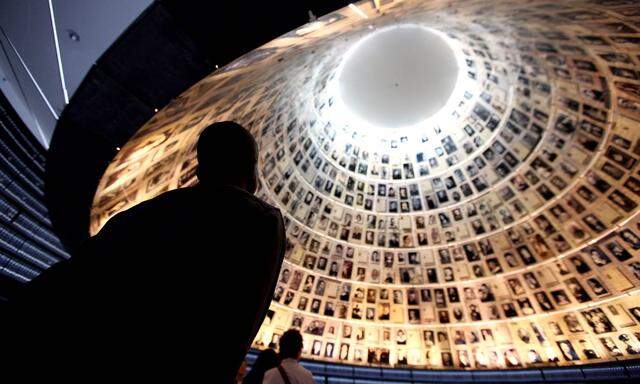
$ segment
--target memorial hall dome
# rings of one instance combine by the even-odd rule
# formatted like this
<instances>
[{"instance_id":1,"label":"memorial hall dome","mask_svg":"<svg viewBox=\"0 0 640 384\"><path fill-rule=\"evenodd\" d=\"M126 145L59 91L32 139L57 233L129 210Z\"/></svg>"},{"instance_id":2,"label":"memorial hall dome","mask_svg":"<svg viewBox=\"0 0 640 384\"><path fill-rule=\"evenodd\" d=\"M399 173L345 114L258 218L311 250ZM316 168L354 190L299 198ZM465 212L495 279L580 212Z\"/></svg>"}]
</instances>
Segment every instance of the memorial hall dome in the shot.
<instances>
[{"instance_id":1,"label":"memorial hall dome","mask_svg":"<svg viewBox=\"0 0 640 384\"><path fill-rule=\"evenodd\" d=\"M634 358L640 353L640 224L640 8L633 1L491 1L404 1L366 1L325 15L258 48L210 74L158 111L118 152L101 179L91 210L91 231L94 235L113 214L164 192L197 184L195 146L200 131L215 121L233 120L248 128L258 141L260 186L257 195L281 210L287 230L287 249L271 306L253 346L259 349L277 345L278 337L289 328L299 328L304 338L303 357L337 363L396 367L490 369L586 364ZM211 271L240 279L243 271ZM234 292L211 292L211 307L219 296Z\"/></svg>"}]
</instances>

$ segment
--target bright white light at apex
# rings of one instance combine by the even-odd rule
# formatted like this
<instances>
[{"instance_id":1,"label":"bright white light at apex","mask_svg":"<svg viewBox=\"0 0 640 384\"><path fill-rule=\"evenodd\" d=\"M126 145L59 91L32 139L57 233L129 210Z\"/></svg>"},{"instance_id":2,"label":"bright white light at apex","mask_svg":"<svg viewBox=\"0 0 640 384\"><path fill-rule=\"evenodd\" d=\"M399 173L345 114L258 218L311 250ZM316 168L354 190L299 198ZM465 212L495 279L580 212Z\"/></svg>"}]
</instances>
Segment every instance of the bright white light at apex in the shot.
<instances>
[{"instance_id":1,"label":"bright white light at apex","mask_svg":"<svg viewBox=\"0 0 640 384\"><path fill-rule=\"evenodd\" d=\"M357 136L359 145L379 146L381 142L391 141L401 136L416 137L433 134L435 127L443 128L457 126L455 113L466 92L477 94L478 83L467 76L465 61L459 42L434 29L412 24L401 24L378 29L368 34L355 43L344 56L332 81L328 86L328 95L334 99L333 106L322 112L320 118L331 123L338 131L353 132L347 137L336 137L336 140L353 140L353 133ZM397 48L398 41L404 41L408 46Z\"/></svg>"}]
</instances>

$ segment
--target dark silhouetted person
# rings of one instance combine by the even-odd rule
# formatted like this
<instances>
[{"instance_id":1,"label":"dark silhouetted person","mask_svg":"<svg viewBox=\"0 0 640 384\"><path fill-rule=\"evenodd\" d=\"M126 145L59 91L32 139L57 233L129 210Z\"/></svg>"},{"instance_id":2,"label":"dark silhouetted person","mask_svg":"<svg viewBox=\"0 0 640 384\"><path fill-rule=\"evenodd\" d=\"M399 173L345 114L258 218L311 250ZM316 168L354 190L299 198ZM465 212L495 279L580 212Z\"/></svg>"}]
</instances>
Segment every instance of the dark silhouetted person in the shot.
<instances>
[{"instance_id":1,"label":"dark silhouetted person","mask_svg":"<svg viewBox=\"0 0 640 384\"><path fill-rule=\"evenodd\" d=\"M244 378L242 382L244 384L262 384L265 373L269 370L279 365L279 359L277 354L274 350L269 348L264 350L259 354L252 367L250 371Z\"/></svg>"},{"instance_id":2,"label":"dark silhouetted person","mask_svg":"<svg viewBox=\"0 0 640 384\"><path fill-rule=\"evenodd\" d=\"M22 299L15 302L10 315L14 331L9 344L24 349L28 360L41 367L47 363L52 372L72 376L83 370L99 375L119 375L123 378L179 379L183 382L231 383L267 311L284 254L285 238L283 220L279 210L255 197L257 185L257 145L250 133L234 122L220 122L207 127L200 136L197 147L199 184L193 187L170 191L116 215L69 260L59 263L32 281ZM3 340L4 348L10 348Z\"/></svg>"},{"instance_id":3,"label":"dark silhouetted person","mask_svg":"<svg viewBox=\"0 0 640 384\"><path fill-rule=\"evenodd\" d=\"M279 341L279 355L282 362L275 368L273 368L265 373L263 383L266 384L315 384L312 373L299 364L299 361L303 347L303 340L299 331L294 329L288 329L281 337Z\"/></svg>"}]
</instances>

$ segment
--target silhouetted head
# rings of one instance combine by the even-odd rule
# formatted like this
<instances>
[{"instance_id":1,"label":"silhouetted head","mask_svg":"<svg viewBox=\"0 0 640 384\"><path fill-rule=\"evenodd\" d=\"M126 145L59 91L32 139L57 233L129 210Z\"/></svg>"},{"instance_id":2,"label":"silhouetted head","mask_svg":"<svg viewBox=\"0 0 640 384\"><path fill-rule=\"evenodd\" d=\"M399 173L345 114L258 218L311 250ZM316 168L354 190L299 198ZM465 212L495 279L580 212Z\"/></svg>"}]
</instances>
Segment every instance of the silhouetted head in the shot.
<instances>
[{"instance_id":1,"label":"silhouetted head","mask_svg":"<svg viewBox=\"0 0 640 384\"><path fill-rule=\"evenodd\" d=\"M269 348L264 350L259 354L252 367L250 371L244 379L242 384L262 384L263 382L264 374L269 370L278 366L279 362L278 356L274 350Z\"/></svg>"},{"instance_id":2,"label":"silhouetted head","mask_svg":"<svg viewBox=\"0 0 640 384\"><path fill-rule=\"evenodd\" d=\"M299 359L300 357L303 346L303 340L301 335L299 331L294 329L289 329L282 335L279 341L279 349L280 358L284 360L285 358Z\"/></svg>"},{"instance_id":3,"label":"silhouetted head","mask_svg":"<svg viewBox=\"0 0 640 384\"><path fill-rule=\"evenodd\" d=\"M213 123L202 131L197 144L198 169L197 174L200 183L204 185L235 185L253 194L257 188L257 166L258 154L256 141L250 133L243 127L235 122L227 121Z\"/></svg>"}]
</instances>

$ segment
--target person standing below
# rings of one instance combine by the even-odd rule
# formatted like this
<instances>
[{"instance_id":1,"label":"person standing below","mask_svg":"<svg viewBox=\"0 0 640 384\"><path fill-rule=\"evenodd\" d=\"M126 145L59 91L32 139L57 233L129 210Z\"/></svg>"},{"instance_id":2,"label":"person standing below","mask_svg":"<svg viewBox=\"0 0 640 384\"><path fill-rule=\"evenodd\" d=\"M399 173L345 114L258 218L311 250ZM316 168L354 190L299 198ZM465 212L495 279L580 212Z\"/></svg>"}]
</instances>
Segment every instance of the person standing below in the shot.
<instances>
[{"instance_id":1,"label":"person standing below","mask_svg":"<svg viewBox=\"0 0 640 384\"><path fill-rule=\"evenodd\" d=\"M263 384L314 384L315 382L310 371L301 366L299 363L303 346L303 340L300 332L294 329L290 329L283 334L279 341L279 353L281 360L280 365L267 371L264 376Z\"/></svg>"},{"instance_id":2,"label":"person standing below","mask_svg":"<svg viewBox=\"0 0 640 384\"><path fill-rule=\"evenodd\" d=\"M279 365L279 358L277 354L273 349L269 348L264 350L259 354L257 358L253 364L249 373L242 379L242 384L262 384L264 378L264 374L269 370Z\"/></svg>"},{"instance_id":3,"label":"person standing below","mask_svg":"<svg viewBox=\"0 0 640 384\"><path fill-rule=\"evenodd\" d=\"M70 259L57 264L33 280L10 307L13 324L4 326L11 330L3 339L4 350L15 356L28 356L41 365L39 369L51 380L55 377L89 379L97 374L143 381L205 382L228 384L233 382L249 347L265 317L284 256L285 234L283 219L279 210L254 196L258 186L257 166L258 156L257 143L248 131L235 122L218 122L204 129L197 143L197 186L166 192L116 215Z\"/></svg>"}]
</instances>

